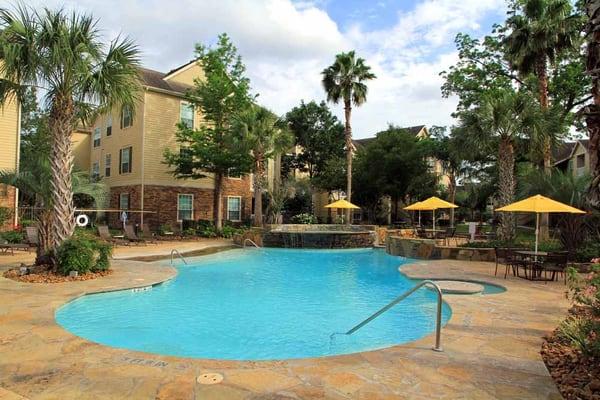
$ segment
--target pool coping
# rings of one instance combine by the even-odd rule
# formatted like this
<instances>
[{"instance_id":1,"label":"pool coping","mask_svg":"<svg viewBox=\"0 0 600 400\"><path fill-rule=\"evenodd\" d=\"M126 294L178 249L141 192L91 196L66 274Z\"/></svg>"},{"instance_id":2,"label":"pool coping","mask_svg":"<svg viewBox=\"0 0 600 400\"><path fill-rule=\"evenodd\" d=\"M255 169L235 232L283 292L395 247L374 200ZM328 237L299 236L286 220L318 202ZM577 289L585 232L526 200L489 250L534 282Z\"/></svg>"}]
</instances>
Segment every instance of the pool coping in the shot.
<instances>
[{"instance_id":1,"label":"pool coping","mask_svg":"<svg viewBox=\"0 0 600 400\"><path fill-rule=\"evenodd\" d=\"M442 346L448 340L447 353L435 354L429 350L433 341L433 335L428 335L416 341L375 350L349 354L311 358L270 361L240 361L201 359L168 356L164 356L136 351L123 350L97 344L71 334L55 322L54 313L63 305L86 294L94 294L119 290L129 290L163 283L176 277L177 269L167 265L162 261L142 264L149 267L159 274L147 282L136 284L134 280L139 276L141 263L129 260L115 260L115 277L122 281L119 288L94 288L94 281L82 281L83 285L71 285L85 288L85 290L70 290L60 296L43 289L42 298L50 297L51 301L39 303L39 298L36 307L44 309L52 308L52 323L44 324L34 318L22 318L15 321L9 315L19 315L26 311L22 305L10 304L6 315L0 315L0 322L9 322L0 326L0 350L5 350L7 345L10 351L15 351L11 345L23 345L20 340L10 340L11 332L22 339L28 337L27 333L19 332L19 328L30 327L25 332L43 331L48 335L39 335L40 348L51 353L56 350L56 339L62 344L61 348L74 343L86 350L83 355L100 361L108 362L109 366L128 369L127 362L123 362L128 356L130 360L150 358L163 359L176 364L188 365L195 370L194 377L201 370L229 370L224 384L211 389L203 388L199 389L196 383L190 382L191 374L176 370L169 370L170 381L165 382L152 376L137 376L157 390L162 389L176 390L171 381L185 374L187 387L201 393L229 391L243 392L248 395L252 394L279 392L262 382L265 376L277 380L295 383L286 389L298 393L309 389L333 398L354 398L347 393L347 383L336 381L344 377L353 380L360 389L352 391L352 395L377 387L376 393L398 394L407 387L401 381L382 384L366 378L357 372L369 367L381 375L402 373L395 370L390 363L409 363L417 370L422 369L424 360L426 369L434 371L439 368L434 365L443 359L448 366L453 365L452 360L457 357L454 333L442 337ZM523 384L511 385L504 380L500 382L504 389L510 388L519 390L524 398L560 398L541 360L536 347L534 355L528 350L528 361L519 367L533 375L535 385L524 392ZM23 367L22 363L0 361L0 386L18 393L35 398L47 390L36 393L40 389L31 378L23 378L23 374L19 372ZM444 277L455 280L465 274L449 274L443 268L445 263L454 263L454 268L459 268L456 260L438 260L423 262L418 261L402 265L402 273L411 279L441 279L440 272L445 273ZM446 300L453 312L447 323L451 330L456 325L461 323L460 319L464 313L460 308L470 296L448 294ZM0 278L0 294L5 287L18 293L26 293L39 286L34 284L25 284ZM28 359L24 365L38 364L46 359L50 364L64 365L63 358L73 360L72 354L62 355L61 359L39 354L35 360ZM458 393L476 393L482 385L467 385L468 382L462 382L470 389L462 388ZM332 375L320 369L320 365L332 366L335 371L329 382L322 377ZM527 289L523 282L510 280L509 286L514 286L518 291ZM557 313L551 318L552 324L544 324L546 330L552 329L554 323L563 313ZM494 296L481 296L477 299L484 297L497 298L514 292L504 286L507 291ZM464 264L478 264L479 269L489 268L489 263L476 263L460 261ZM503 398L499 393L488 389L486 394L493 394L492 398ZM430 381L431 377L427 374L420 377L422 383ZM46 288L66 287L62 284L41 286ZM240 375L254 377L249 381L240 380ZM486 279L473 281L499 285ZM465 366L455 365L451 368L463 370ZM446 382L444 387L449 390L452 385ZM139 264L136 268L124 264ZM561 304L562 311L566 310L566 304ZM428 388L430 394L436 388ZM411 376L410 370L403 373ZM105 353L111 357L106 361ZM250 375L249 371L260 371ZM77 386L75 382L72 390L76 390ZM541 338L536 342L541 344ZM231 370L236 372L231 376ZM98 384L104 381L100 378ZM40 294L33 291L33 295ZM118 360L115 365L115 356ZM35 303L34 299L28 300ZM42 322L48 322L47 318ZM508 357L514 361L514 357Z\"/></svg>"}]
</instances>

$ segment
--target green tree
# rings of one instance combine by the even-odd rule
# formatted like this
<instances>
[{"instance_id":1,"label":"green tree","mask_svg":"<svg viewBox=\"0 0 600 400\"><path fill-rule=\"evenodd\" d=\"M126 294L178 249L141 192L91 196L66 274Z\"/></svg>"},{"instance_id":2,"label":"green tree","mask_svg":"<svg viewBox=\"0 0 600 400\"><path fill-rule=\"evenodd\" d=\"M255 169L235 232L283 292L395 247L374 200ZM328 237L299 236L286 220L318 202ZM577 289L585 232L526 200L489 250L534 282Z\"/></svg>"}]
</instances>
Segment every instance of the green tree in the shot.
<instances>
[{"instance_id":1,"label":"green tree","mask_svg":"<svg viewBox=\"0 0 600 400\"><path fill-rule=\"evenodd\" d=\"M549 92L548 63L556 61L561 52L574 49L578 43L578 37L581 31L582 23L580 15L573 12L570 0L515 0L506 23L506 27L509 32L505 39L507 57L513 68L523 75L532 73L536 76L539 100L542 110L546 111L549 106ZM546 172L550 174L552 167L552 137L546 137L543 141L543 164Z\"/></svg>"},{"instance_id":2,"label":"green tree","mask_svg":"<svg viewBox=\"0 0 600 400\"><path fill-rule=\"evenodd\" d=\"M243 138L245 145L250 152L253 160L254 184L254 200L255 198L254 223L255 226L262 226L263 222L262 203L262 197L266 179L266 164L268 159L272 159L276 154L280 154L291 146L293 142L293 138L285 123L273 113L264 107L256 106L252 106L237 116L234 122L234 131Z\"/></svg>"},{"instance_id":3,"label":"green tree","mask_svg":"<svg viewBox=\"0 0 600 400\"><path fill-rule=\"evenodd\" d=\"M352 105L357 107L366 102L368 88L366 82L376 78L375 74L371 72L371 68L366 64L364 58L357 58L354 51L336 55L335 62L322 72L323 77L322 82L328 100L336 104L341 100L344 104L345 122L346 168L347 179L346 192L347 200L351 202L352 188L352 167L353 153L351 119ZM349 225L351 222L351 209L346 209L346 220Z\"/></svg>"},{"instance_id":4,"label":"green tree","mask_svg":"<svg viewBox=\"0 0 600 400\"><path fill-rule=\"evenodd\" d=\"M295 138L295 144L301 147L302 151L292 161L293 167L307 173L309 178L313 179L326 169L329 162L332 158L339 158L344 156L344 147L345 143L344 132L344 127L337 117L333 115L325 102L317 104L314 100L306 104L303 100L300 105L294 108L286 114L286 120Z\"/></svg>"},{"instance_id":5,"label":"green tree","mask_svg":"<svg viewBox=\"0 0 600 400\"><path fill-rule=\"evenodd\" d=\"M525 94L508 90L502 90L484 96L484 101L477 107L472 110L462 112L460 121L464 129L469 132L473 142L485 145L493 142L497 150L498 176L498 193L499 207L514 202L516 186L515 173L515 144L518 139L523 136L524 129L531 124L531 107ZM510 213L502 213L499 235L502 240L511 240L515 234L514 216Z\"/></svg>"},{"instance_id":6,"label":"green tree","mask_svg":"<svg viewBox=\"0 0 600 400\"><path fill-rule=\"evenodd\" d=\"M51 137L50 167L52 192L50 204L52 208L52 233L53 247L57 246L73 234L75 227L72 183L71 176L73 161L71 146L71 134L79 119L90 120L92 113L108 110L115 106L134 105L141 87L138 74L139 59L137 47L128 39L116 39L107 46L101 41L96 21L91 16L68 12L64 9L52 10L45 8L37 12L28 6L21 6L14 12L5 8L0 8L0 101L4 102L13 97L22 98L29 87L40 87L44 89L45 101L48 106L48 127Z\"/></svg>"},{"instance_id":7,"label":"green tree","mask_svg":"<svg viewBox=\"0 0 600 400\"><path fill-rule=\"evenodd\" d=\"M235 47L226 34L220 34L216 47L212 48L200 44L196 46L197 61L204 71L204 79L196 79L193 87L186 96L188 102L198 111L202 113L204 123L196 127L191 127L179 123L175 141L181 146L179 151L164 150L165 163L171 167L173 175L179 179L199 179L208 177L207 173L212 174L214 181L213 217L216 229L221 232L223 223L223 204L222 195L225 176L243 174L252 171L252 159L243 138L232 128L237 115L250 107L253 99L250 93L249 81L245 74L245 67Z\"/></svg>"}]
</instances>

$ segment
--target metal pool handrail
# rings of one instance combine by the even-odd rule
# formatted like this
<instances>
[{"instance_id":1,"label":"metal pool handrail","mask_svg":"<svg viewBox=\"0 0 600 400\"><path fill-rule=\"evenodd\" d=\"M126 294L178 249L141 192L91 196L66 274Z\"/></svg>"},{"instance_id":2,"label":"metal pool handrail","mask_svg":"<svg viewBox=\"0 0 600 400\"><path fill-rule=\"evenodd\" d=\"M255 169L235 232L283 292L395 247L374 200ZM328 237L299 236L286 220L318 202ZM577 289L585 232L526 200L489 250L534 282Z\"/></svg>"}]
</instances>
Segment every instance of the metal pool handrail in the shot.
<instances>
[{"instance_id":1,"label":"metal pool handrail","mask_svg":"<svg viewBox=\"0 0 600 400\"><path fill-rule=\"evenodd\" d=\"M258 245L252 240L248 238L246 238L243 243L242 247L246 247L246 243L249 242L255 247L258 248L262 248Z\"/></svg>"},{"instance_id":2,"label":"metal pool handrail","mask_svg":"<svg viewBox=\"0 0 600 400\"><path fill-rule=\"evenodd\" d=\"M172 266L173 264L173 255L176 254L187 266L187 262L186 260L177 249L172 249L171 251L171 255L170 262Z\"/></svg>"},{"instance_id":3,"label":"metal pool handrail","mask_svg":"<svg viewBox=\"0 0 600 400\"><path fill-rule=\"evenodd\" d=\"M434 351L442 352L443 350L441 346L441 328L442 306L442 292L439 286L431 280L425 280L404 293L376 312L346 332L338 334L350 335L352 334L373 320L387 311L391 308L405 299L415 292L420 288L428 285L435 289L437 293L437 303L436 326L436 338L435 347L432 347ZM332 337L339 333L335 333L330 336Z\"/></svg>"}]
</instances>

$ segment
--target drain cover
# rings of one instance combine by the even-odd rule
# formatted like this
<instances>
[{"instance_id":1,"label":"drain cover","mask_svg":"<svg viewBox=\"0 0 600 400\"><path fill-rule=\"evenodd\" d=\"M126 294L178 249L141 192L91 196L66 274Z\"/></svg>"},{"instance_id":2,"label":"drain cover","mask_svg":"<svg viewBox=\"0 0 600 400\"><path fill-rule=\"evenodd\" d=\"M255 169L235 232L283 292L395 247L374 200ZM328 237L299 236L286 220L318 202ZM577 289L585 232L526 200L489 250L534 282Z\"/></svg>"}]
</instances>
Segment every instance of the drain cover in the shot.
<instances>
[{"instance_id":1,"label":"drain cover","mask_svg":"<svg viewBox=\"0 0 600 400\"><path fill-rule=\"evenodd\" d=\"M197 381L200 384L206 385L210 385L217 384L223 381L223 375L222 375L218 373L205 373L198 376Z\"/></svg>"}]
</instances>

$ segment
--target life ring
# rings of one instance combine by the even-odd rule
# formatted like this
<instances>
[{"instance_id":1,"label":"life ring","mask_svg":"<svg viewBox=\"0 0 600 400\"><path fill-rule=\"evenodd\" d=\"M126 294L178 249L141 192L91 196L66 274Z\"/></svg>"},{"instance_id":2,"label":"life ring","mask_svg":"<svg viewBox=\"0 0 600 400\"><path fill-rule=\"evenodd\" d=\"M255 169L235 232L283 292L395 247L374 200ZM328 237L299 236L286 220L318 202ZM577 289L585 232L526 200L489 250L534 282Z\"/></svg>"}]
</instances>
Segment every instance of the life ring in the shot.
<instances>
[{"instance_id":1,"label":"life ring","mask_svg":"<svg viewBox=\"0 0 600 400\"><path fill-rule=\"evenodd\" d=\"M89 220L88 216L84 214L81 214L76 217L76 222L77 226L82 227L88 226Z\"/></svg>"}]
</instances>

